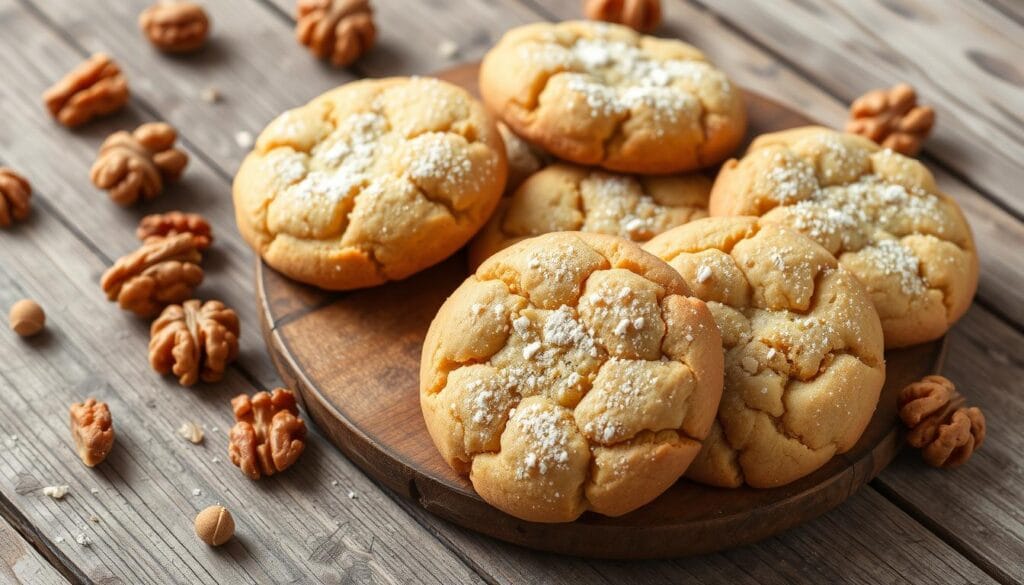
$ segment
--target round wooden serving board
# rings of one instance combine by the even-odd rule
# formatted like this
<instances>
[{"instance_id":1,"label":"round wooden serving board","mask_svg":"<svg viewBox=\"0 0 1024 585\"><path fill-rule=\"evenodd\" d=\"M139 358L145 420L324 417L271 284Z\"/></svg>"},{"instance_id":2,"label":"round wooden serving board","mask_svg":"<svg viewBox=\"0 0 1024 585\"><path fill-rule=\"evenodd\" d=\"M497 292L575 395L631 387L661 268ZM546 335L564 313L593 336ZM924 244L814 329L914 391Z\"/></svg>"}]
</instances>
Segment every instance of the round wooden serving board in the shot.
<instances>
[{"instance_id":1,"label":"round wooden serving board","mask_svg":"<svg viewBox=\"0 0 1024 585\"><path fill-rule=\"evenodd\" d=\"M757 541L813 518L838 505L875 476L892 460L903 441L896 414L897 391L909 382L939 370L945 342L941 341L887 353L887 381L873 420L857 445L813 474L787 486L770 490L709 488L683 480L653 502L626 516L610 518L588 513L574 523L544 524L520 521L486 504L476 495L467 479L452 472L437 452L422 421L418 395L418 375L421 344L431 320L446 297L469 275L465 256L461 252L445 262L404 281L370 289L344 293L330 293L294 282L257 261L257 287L264 335L272 358L286 384L300 393L306 409L321 431L353 461L379 482L447 520L497 538L536 549L600 558L647 558L701 554ZM745 95L749 116L749 136L811 123L805 116L747 90ZM476 92L476 64L469 64L444 72L439 76Z\"/></svg>"}]
</instances>

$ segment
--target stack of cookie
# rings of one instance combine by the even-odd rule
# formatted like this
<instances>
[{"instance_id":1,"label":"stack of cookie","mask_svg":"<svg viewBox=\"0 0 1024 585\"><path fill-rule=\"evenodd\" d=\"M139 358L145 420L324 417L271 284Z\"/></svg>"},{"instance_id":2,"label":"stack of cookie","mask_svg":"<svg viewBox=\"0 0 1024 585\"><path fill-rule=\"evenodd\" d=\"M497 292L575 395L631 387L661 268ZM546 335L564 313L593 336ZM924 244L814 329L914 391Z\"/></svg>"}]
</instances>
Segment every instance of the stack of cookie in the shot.
<instances>
[{"instance_id":1,"label":"stack of cookie","mask_svg":"<svg viewBox=\"0 0 1024 585\"><path fill-rule=\"evenodd\" d=\"M778 487L805 476L855 445L873 415L885 377L885 349L936 339L966 310L977 284L977 259L969 229L954 200L940 193L923 165L858 137L815 127L759 137L741 160L728 160L714 179L711 171L741 145L747 126L741 92L696 49L679 41L653 38L613 24L570 22L529 25L512 30L486 55L479 74L483 105L463 90L434 79L365 80L344 86L272 121L239 171L234 190L239 229L268 264L294 279L340 291L407 277L446 258L468 242L472 273L441 307L424 341L420 375L421 404L428 431L445 461L469 478L482 499L516 517L539 522L571 521L586 511L619 516L650 502L682 477L720 487Z\"/></svg>"}]
</instances>

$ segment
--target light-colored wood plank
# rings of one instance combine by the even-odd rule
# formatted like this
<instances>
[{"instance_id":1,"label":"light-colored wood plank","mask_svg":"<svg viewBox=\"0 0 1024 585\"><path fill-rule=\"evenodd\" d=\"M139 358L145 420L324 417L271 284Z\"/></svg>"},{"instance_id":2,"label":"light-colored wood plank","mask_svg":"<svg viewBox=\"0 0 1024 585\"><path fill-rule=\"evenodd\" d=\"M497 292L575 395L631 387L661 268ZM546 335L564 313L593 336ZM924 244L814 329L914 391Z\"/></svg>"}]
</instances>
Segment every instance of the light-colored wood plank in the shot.
<instances>
[{"instance_id":1,"label":"light-colored wood plank","mask_svg":"<svg viewBox=\"0 0 1024 585\"><path fill-rule=\"evenodd\" d=\"M230 396L253 389L234 369L219 383L187 391L150 371L144 357L147 334L144 323L124 319L98 295L93 276L105 264L43 207L4 241L0 256L0 306L6 307L19 297L33 297L49 310L48 327L43 336L22 341L8 331L0 337L0 355L6 356L0 386L6 408L0 410L0 428L6 429L0 459L0 494L30 521L38 539L67 561L76 573L94 581L211 583L303 581L331 583L346 575L352 578L371 577L385 583L425 579L440 583L474 581L477 577L314 432L309 438L307 452L289 472L253 483L231 465L226 454L227 431L231 424ZM90 395L110 403L118 442L108 460L93 470L78 462L67 427L67 405ZM192 518L199 509L220 501L234 512L239 536L222 549L210 550L192 534ZM177 427L189 419L207 428L203 446L192 446L176 434ZM68 483L72 492L59 502L42 495L43 486ZM75 541L81 533L93 542L87 547Z\"/></svg>"},{"instance_id":2,"label":"light-colored wood plank","mask_svg":"<svg viewBox=\"0 0 1024 585\"><path fill-rule=\"evenodd\" d=\"M712 10L774 52L830 92L848 102L874 87L885 87L904 80L916 87L922 100L936 107L939 119L932 137L925 145L926 151L1020 214L1024 214L1024 200L1018 186L1024 183L1024 168L1018 163L1024 155L1024 121L1019 112L1024 100L1023 40L1018 26L981 2L947 2L933 3L898 0L840 3L810 3L796 0L768 3L727 0L706 4Z\"/></svg>"},{"instance_id":3,"label":"light-colored wood plank","mask_svg":"<svg viewBox=\"0 0 1024 585\"><path fill-rule=\"evenodd\" d=\"M4 520L0 518L0 585L56 585L69 583L64 577L9 524Z\"/></svg>"},{"instance_id":4,"label":"light-colored wood plank","mask_svg":"<svg viewBox=\"0 0 1024 585\"><path fill-rule=\"evenodd\" d=\"M718 584L923 583L996 583L991 578L872 489L865 489L838 508L818 519L779 536L757 544L713 555L664 561L632 562L614 562L560 557L497 544L447 524L436 525L439 534L500 583L547 583L556 584L601 583L615 584L631 582L655 585L683 583Z\"/></svg>"}]
</instances>

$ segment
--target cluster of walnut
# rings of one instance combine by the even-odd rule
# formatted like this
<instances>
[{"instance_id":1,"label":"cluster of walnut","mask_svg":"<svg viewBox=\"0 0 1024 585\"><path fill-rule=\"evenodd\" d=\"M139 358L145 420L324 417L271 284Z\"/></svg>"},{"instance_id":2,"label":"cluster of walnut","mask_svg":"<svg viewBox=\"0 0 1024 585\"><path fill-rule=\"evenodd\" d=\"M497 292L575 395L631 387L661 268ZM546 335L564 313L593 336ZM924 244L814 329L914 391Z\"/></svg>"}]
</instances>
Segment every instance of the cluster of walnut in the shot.
<instances>
[{"instance_id":1,"label":"cluster of walnut","mask_svg":"<svg viewBox=\"0 0 1024 585\"><path fill-rule=\"evenodd\" d=\"M660 0L584 0L584 12L587 18L620 24L630 27L640 32L651 32L661 23L661 11Z\"/></svg>"},{"instance_id":2,"label":"cluster of walnut","mask_svg":"<svg viewBox=\"0 0 1024 585\"><path fill-rule=\"evenodd\" d=\"M899 84L891 88L872 90L854 101L850 108L850 119L846 127L847 132L864 136L886 148L910 156L917 154L935 123L935 112L930 106L918 106L915 90L909 84Z\"/></svg>"},{"instance_id":3,"label":"cluster of walnut","mask_svg":"<svg viewBox=\"0 0 1024 585\"><path fill-rule=\"evenodd\" d=\"M368 0L298 0L296 12L296 36L300 43L306 46L319 59L329 59L334 66L341 67L350 65L369 49L374 44L376 37L376 29L373 19L373 13Z\"/></svg>"},{"instance_id":4,"label":"cluster of walnut","mask_svg":"<svg viewBox=\"0 0 1024 585\"><path fill-rule=\"evenodd\" d=\"M211 226L201 215L194 213L184 213L176 211L166 213L148 215L142 218L136 231L136 237L145 244L152 243L170 237L186 233L191 235L198 250L204 251L211 245L213 238Z\"/></svg>"},{"instance_id":5,"label":"cluster of walnut","mask_svg":"<svg viewBox=\"0 0 1024 585\"><path fill-rule=\"evenodd\" d=\"M173 127L165 123L144 123L133 132L119 131L109 136L102 144L97 159L92 167L90 176L94 185L109 192L111 199L122 206L131 205L140 199L149 200L162 193L164 181L176 181L181 175L188 161L187 154L173 146L178 136Z\"/></svg>"},{"instance_id":6,"label":"cluster of walnut","mask_svg":"<svg viewBox=\"0 0 1024 585\"><path fill-rule=\"evenodd\" d=\"M28 217L30 210L31 186L27 180L10 168L0 166L0 227L8 227L15 221L22 221Z\"/></svg>"},{"instance_id":7,"label":"cluster of walnut","mask_svg":"<svg viewBox=\"0 0 1024 585\"><path fill-rule=\"evenodd\" d=\"M965 398L957 391L951 381L941 376L927 376L921 380L907 386L901 390L899 398L899 415L909 430L907 440L911 446L921 449L925 462L934 467L952 468L962 465L984 442L986 431L985 417L978 407L965 407Z\"/></svg>"},{"instance_id":8,"label":"cluster of walnut","mask_svg":"<svg viewBox=\"0 0 1024 585\"><path fill-rule=\"evenodd\" d=\"M232 401L236 422L229 434L229 455L233 463L241 469L244 474L254 480L283 471L292 465L303 452L306 427L299 415L294 394L287 389L279 388L270 393L260 391L251 397L243 394L235 397Z\"/></svg>"},{"instance_id":9,"label":"cluster of walnut","mask_svg":"<svg viewBox=\"0 0 1024 585\"><path fill-rule=\"evenodd\" d=\"M163 51L173 53L181 53L195 51L204 45L210 29L210 21L204 9L195 3L184 1L170 1L162 0L142 11L139 17L139 27L154 46Z\"/></svg>"},{"instance_id":10,"label":"cluster of walnut","mask_svg":"<svg viewBox=\"0 0 1024 585\"><path fill-rule=\"evenodd\" d=\"M167 306L151 326L151 339L149 345L149 361L154 370L162 374L174 373L181 385L190 386L201 380L205 382L215 382L221 379L228 364L236 358L238 353L239 321L235 312L219 301L202 302L191 298L180 305L175 304Z\"/></svg>"},{"instance_id":11,"label":"cluster of walnut","mask_svg":"<svg viewBox=\"0 0 1024 585\"><path fill-rule=\"evenodd\" d=\"M70 408L70 424L72 436L79 456L85 465L93 467L103 461L112 449L115 436L113 428L111 415L107 404L90 398L83 402L72 404Z\"/></svg>"},{"instance_id":12,"label":"cluster of walnut","mask_svg":"<svg viewBox=\"0 0 1024 585\"><path fill-rule=\"evenodd\" d=\"M128 85L118 65L107 54L99 53L94 55L74 69L61 80L44 92L43 100L48 110L61 124L71 127L82 125L97 116L113 113L125 105L129 98Z\"/></svg>"},{"instance_id":13,"label":"cluster of walnut","mask_svg":"<svg viewBox=\"0 0 1024 585\"><path fill-rule=\"evenodd\" d=\"M201 255L191 234L181 234L147 243L134 252L118 259L112 267L106 271L101 280L101 286L110 301L117 301L120 307L143 317L153 316L169 304L183 302L191 297L194 289L202 282L204 274L200 265Z\"/></svg>"}]
</instances>

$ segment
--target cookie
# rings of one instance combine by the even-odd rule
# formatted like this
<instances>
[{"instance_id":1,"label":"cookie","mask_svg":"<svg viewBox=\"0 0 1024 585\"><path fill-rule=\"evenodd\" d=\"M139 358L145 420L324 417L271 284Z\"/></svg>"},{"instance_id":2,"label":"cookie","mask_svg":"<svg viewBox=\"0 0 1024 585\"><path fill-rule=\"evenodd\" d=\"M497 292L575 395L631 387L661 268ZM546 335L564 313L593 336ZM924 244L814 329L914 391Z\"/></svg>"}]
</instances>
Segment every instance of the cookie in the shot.
<instances>
[{"instance_id":1,"label":"cookie","mask_svg":"<svg viewBox=\"0 0 1024 585\"><path fill-rule=\"evenodd\" d=\"M784 485L815 471L835 455L852 449L873 416L885 378L883 338L880 321L868 294L856 277L821 246L792 230L756 217L734 217L701 219L656 236L643 247L676 268L696 296L706 301L720 329L725 353L725 383L717 418L701 452L687 472L687 478L721 487L736 487L744 483L761 489Z\"/></svg>"},{"instance_id":2,"label":"cookie","mask_svg":"<svg viewBox=\"0 0 1024 585\"><path fill-rule=\"evenodd\" d=\"M508 176L505 188L506 193L514 190L530 176L545 166L548 162L548 156L542 151L524 140L509 129L506 124L498 121L497 126L505 147L508 164Z\"/></svg>"},{"instance_id":3,"label":"cookie","mask_svg":"<svg viewBox=\"0 0 1024 585\"><path fill-rule=\"evenodd\" d=\"M557 162L532 175L509 197L502 198L496 211L470 247L470 263L474 268L496 252L525 238L556 231L578 231L616 235L638 242L643 242L668 229L707 215L707 207L712 181L698 173L668 176L629 176Z\"/></svg>"},{"instance_id":4,"label":"cookie","mask_svg":"<svg viewBox=\"0 0 1024 585\"><path fill-rule=\"evenodd\" d=\"M625 239L599 234L559 232L522 241L492 256L447 299L430 326L423 348L420 381L422 411L431 437L447 463L468 476L481 498L512 516L535 522L569 522L588 509L611 517L624 514L654 499L675 482L695 457L713 421L721 393L722 363L721 339L705 303L693 298L683 281L670 267Z\"/></svg>"},{"instance_id":5,"label":"cookie","mask_svg":"<svg viewBox=\"0 0 1024 585\"><path fill-rule=\"evenodd\" d=\"M754 141L743 159L725 162L713 188L709 209L713 216L754 215L795 228L820 243L866 285L881 318L887 348L903 347L940 338L968 308L976 291L979 271L977 254L969 226L955 200L939 191L931 173L919 161L880 147L864 138L819 127L806 127L761 136Z\"/></svg>"},{"instance_id":6,"label":"cookie","mask_svg":"<svg viewBox=\"0 0 1024 585\"><path fill-rule=\"evenodd\" d=\"M535 23L510 30L485 57L480 68L480 92L491 111L496 112L516 133L555 156L576 163L630 173L667 173L687 171L714 165L729 156L743 138L747 121L740 91L695 48L679 41L642 35L624 26L603 23L575 21L555 24Z\"/></svg>"},{"instance_id":7,"label":"cookie","mask_svg":"<svg viewBox=\"0 0 1024 585\"><path fill-rule=\"evenodd\" d=\"M327 289L343 290L371 286L403 278L443 260L467 242L494 210L506 181L507 165L503 145L494 124L482 105L461 88L430 78L391 78L348 83L274 119L263 131L235 177L233 188L237 224L242 235L270 266L291 278Z\"/></svg>"}]
</instances>

